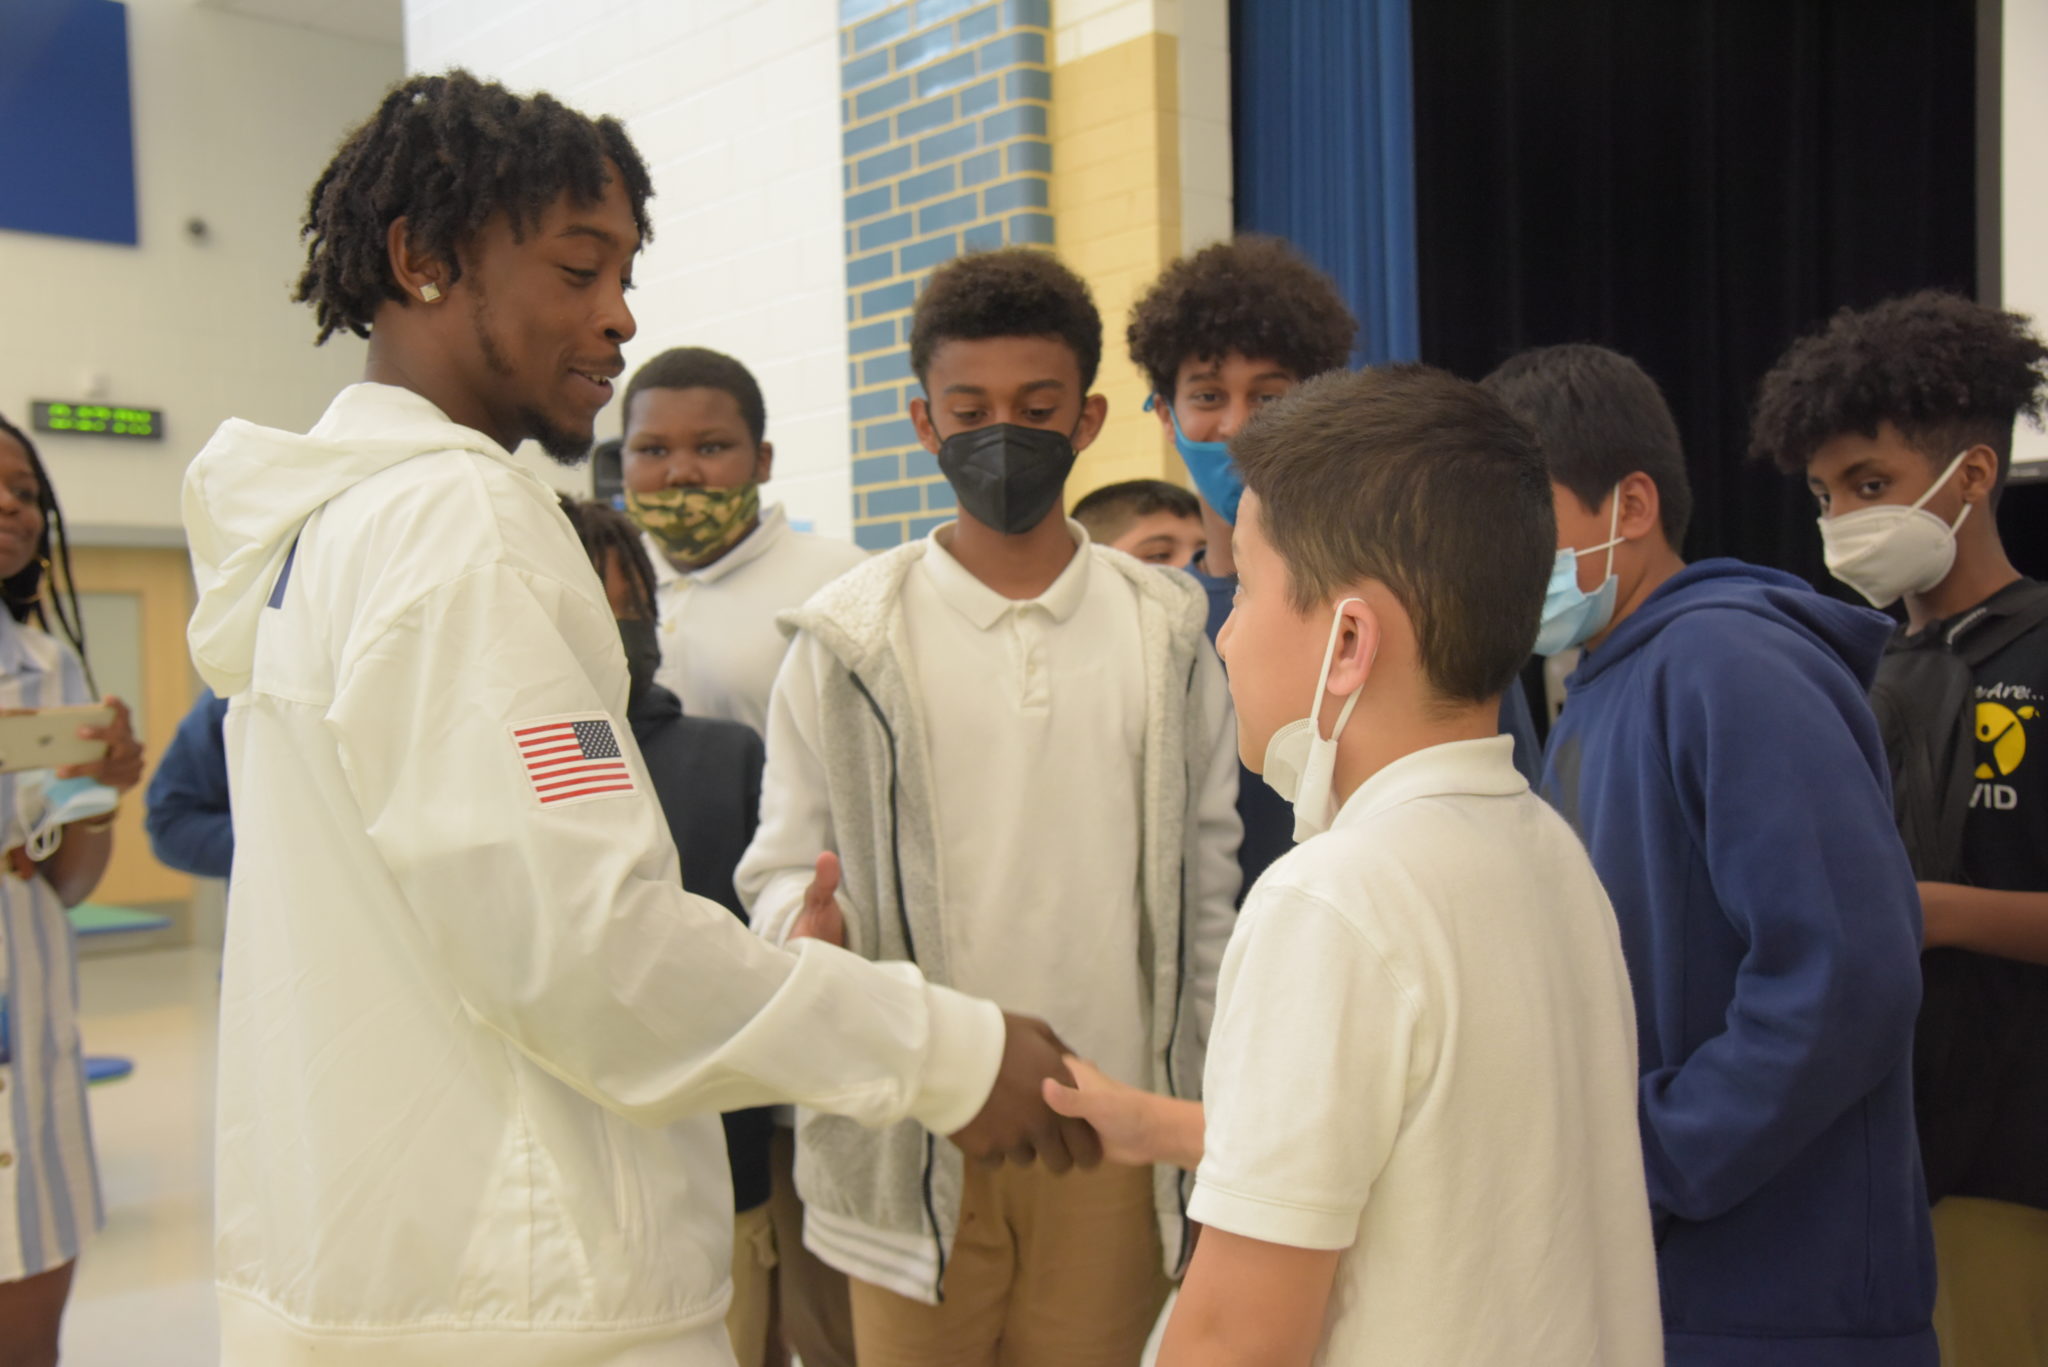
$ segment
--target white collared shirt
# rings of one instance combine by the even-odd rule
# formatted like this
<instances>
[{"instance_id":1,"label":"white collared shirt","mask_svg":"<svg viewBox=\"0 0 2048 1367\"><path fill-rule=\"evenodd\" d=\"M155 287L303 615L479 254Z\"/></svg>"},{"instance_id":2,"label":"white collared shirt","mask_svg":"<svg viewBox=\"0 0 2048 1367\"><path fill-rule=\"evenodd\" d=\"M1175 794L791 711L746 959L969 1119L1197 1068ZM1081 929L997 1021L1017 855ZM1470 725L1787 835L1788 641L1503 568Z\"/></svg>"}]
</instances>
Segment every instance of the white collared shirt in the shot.
<instances>
[{"instance_id":1,"label":"white collared shirt","mask_svg":"<svg viewBox=\"0 0 2048 1367\"><path fill-rule=\"evenodd\" d=\"M662 662L655 679L679 697L690 716L740 722L765 735L768 704L788 643L774 622L778 613L802 605L812 594L864 559L864 553L852 544L794 531L781 505L764 507L758 526L725 556L700 570L677 570L651 538L644 538L655 568Z\"/></svg>"},{"instance_id":2,"label":"white collared shirt","mask_svg":"<svg viewBox=\"0 0 2048 1367\"><path fill-rule=\"evenodd\" d=\"M942 922L953 983L961 990L1046 1019L1068 1044L1121 1080L1142 1086L1149 1078L1139 933L1146 683L1136 591L1125 578L1094 569L1083 534L1067 567L1039 597L1011 601L979 581L950 554L944 527L904 583L902 606L913 672L924 704L943 895Z\"/></svg>"},{"instance_id":3,"label":"white collared shirt","mask_svg":"<svg viewBox=\"0 0 2048 1367\"><path fill-rule=\"evenodd\" d=\"M1275 862L1246 899L1222 969L1205 1076L1205 1149L1189 1218L1249 1238L1306 1249L1342 1250L1318 1363L1470 1363L1634 1367L1661 1362L1662 1332L1638 1125L1634 1012L1614 915L1583 846L1515 770L1508 736L1434 746L1388 765L1350 796L1330 829Z\"/></svg>"}]
</instances>

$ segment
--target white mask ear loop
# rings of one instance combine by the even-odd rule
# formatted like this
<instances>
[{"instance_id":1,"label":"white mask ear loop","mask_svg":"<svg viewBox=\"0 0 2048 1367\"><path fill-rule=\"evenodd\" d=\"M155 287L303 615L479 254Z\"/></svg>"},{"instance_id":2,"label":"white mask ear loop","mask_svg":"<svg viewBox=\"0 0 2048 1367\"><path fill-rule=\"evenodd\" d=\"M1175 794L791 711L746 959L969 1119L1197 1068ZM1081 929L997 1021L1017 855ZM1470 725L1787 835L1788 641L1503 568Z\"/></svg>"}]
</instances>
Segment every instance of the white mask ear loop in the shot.
<instances>
[{"instance_id":1,"label":"white mask ear loop","mask_svg":"<svg viewBox=\"0 0 2048 1367\"><path fill-rule=\"evenodd\" d=\"M1352 603L1363 605L1363 600L1353 597L1340 601L1336 608L1320 671L1310 715L1311 729L1318 739L1334 740L1346 725L1363 689L1363 683L1347 697L1329 737L1322 737L1320 726L1320 712L1334 660L1334 652L1341 633L1343 608ZM1376 663L1377 643L1373 652L1373 660L1368 664Z\"/></svg>"},{"instance_id":2,"label":"white mask ear loop","mask_svg":"<svg viewBox=\"0 0 2048 1367\"><path fill-rule=\"evenodd\" d=\"M1911 506L1914 511L1922 510L1932 498L1953 476L1973 448L1967 448L1955 457L1940 477ZM1953 524L1948 524L1951 535L1960 527L1971 511L1973 504L1965 502L1962 511Z\"/></svg>"},{"instance_id":3,"label":"white mask ear loop","mask_svg":"<svg viewBox=\"0 0 2048 1367\"><path fill-rule=\"evenodd\" d=\"M1602 580L1613 575L1615 549L1627 539L1618 535L1618 523L1621 495L1621 490L1618 484L1613 491L1610 519L1610 537L1607 542L1573 552L1576 559L1606 550L1608 558Z\"/></svg>"}]
</instances>

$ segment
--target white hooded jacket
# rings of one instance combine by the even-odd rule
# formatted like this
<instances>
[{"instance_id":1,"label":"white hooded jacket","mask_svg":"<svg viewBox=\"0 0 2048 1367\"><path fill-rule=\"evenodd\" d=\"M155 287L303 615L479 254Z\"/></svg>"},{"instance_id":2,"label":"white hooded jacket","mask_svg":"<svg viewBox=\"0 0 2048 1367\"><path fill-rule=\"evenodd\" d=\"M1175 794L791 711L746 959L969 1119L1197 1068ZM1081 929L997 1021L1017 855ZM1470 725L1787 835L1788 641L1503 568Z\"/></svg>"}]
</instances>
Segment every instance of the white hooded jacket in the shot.
<instances>
[{"instance_id":1,"label":"white hooded jacket","mask_svg":"<svg viewBox=\"0 0 2048 1367\"><path fill-rule=\"evenodd\" d=\"M623 717L628 679L615 623L583 550L548 488L493 443L407 390L368 384L345 389L307 437L230 421L190 468L183 509L201 596L189 637L202 675L231 702L226 731L238 839L221 1021L217 1250L225 1364L490 1362L495 1367L724 1363L732 1200L717 1110L788 1100L884 1126L909 1117L945 1134L970 1121L994 1084L1004 1029L996 1008L928 984L908 965L875 965L816 942L791 955L760 942L720 907L682 891L676 856ZM569 760L536 755L537 726L568 734Z\"/></svg>"}]
</instances>

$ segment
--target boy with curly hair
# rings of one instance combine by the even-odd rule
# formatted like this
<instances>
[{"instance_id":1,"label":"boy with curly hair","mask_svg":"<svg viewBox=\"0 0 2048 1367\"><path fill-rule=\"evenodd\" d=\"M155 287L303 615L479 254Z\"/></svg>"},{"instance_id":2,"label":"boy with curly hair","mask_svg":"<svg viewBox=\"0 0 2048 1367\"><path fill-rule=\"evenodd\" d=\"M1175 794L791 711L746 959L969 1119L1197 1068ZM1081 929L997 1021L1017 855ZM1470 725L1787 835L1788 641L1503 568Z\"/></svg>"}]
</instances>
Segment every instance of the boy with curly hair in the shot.
<instances>
[{"instance_id":1,"label":"boy with curly hair","mask_svg":"<svg viewBox=\"0 0 2048 1367\"><path fill-rule=\"evenodd\" d=\"M1333 280L1280 238L1245 233L1170 263L1133 309L1126 334L1130 357L1151 383L1149 405L1169 435L1200 496L1206 547L1190 569L1209 597L1208 633L1213 643L1230 611L1237 583L1231 536L1244 479L1231 457L1230 444L1255 414L1316 375L1345 367L1358 329ZM1245 890L1293 843L1291 817L1269 789L1242 770L1238 810L1245 830L1239 858ZM1533 781L1541 763L1538 743L1527 700L1518 685L1501 696L1501 730L1516 737L1516 765Z\"/></svg>"},{"instance_id":2,"label":"boy with curly hair","mask_svg":"<svg viewBox=\"0 0 2048 1367\"><path fill-rule=\"evenodd\" d=\"M1819 504L1828 564L1836 576L1881 608L1903 600L1907 621L1891 640L1872 693L1893 768L1895 815L1915 867L1924 919L1923 1000L1916 1040L1915 1102L1940 1272L1935 1319L1945 1364L2048 1363L2048 1022L2048 711L2048 586L2020 576L2007 554L1996 520L2018 417L2040 420L2047 349L2023 316L1931 290L1836 316L1823 331L1796 342L1761 384L1752 453L1804 478Z\"/></svg>"},{"instance_id":3,"label":"boy with curly hair","mask_svg":"<svg viewBox=\"0 0 2048 1367\"><path fill-rule=\"evenodd\" d=\"M875 960L914 962L928 977L1041 1011L1066 1040L1119 1080L1186 1097L1197 1093L1216 979L1238 889L1235 753L1227 688L1203 629L1203 597L1191 579L1096 545L1062 510L1062 488L1077 456L1101 430L1107 401L1091 392L1101 352L1101 322L1085 285L1049 253L1014 248L963 257L935 271L915 310L910 360L925 390L911 416L958 497L959 517L927 538L869 559L785 619L795 636L771 703L761 829L738 874L758 932L775 941L816 934ZM799 1120L797 1182L806 1204L806 1244L853 1278L854 1339L861 1362L923 1365L997 1361L1129 1367L1191 1242L1178 1172L1115 1166L1063 1175L965 1165L910 1125L875 1134L809 1113ZM836 902L805 901L818 850L844 868Z\"/></svg>"}]
</instances>

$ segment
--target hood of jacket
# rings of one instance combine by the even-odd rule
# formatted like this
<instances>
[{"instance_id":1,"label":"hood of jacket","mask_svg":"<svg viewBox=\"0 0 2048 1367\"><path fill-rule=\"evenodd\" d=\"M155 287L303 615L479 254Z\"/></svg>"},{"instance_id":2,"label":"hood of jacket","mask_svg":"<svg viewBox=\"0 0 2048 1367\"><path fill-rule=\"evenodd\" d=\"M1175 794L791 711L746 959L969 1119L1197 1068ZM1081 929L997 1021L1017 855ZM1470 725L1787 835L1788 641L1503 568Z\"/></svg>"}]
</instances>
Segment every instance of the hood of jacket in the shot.
<instances>
[{"instance_id":1,"label":"hood of jacket","mask_svg":"<svg viewBox=\"0 0 2048 1367\"><path fill-rule=\"evenodd\" d=\"M364 382L342 390L310 433L298 434L235 419L225 422L189 467L182 487L182 515L199 596L188 630L188 642L201 677L223 698L244 690L249 684L258 624L308 517L328 502L380 472L426 453L466 449L512 463L509 453L481 433L451 421L432 402L410 390Z\"/></svg>"}]
</instances>

